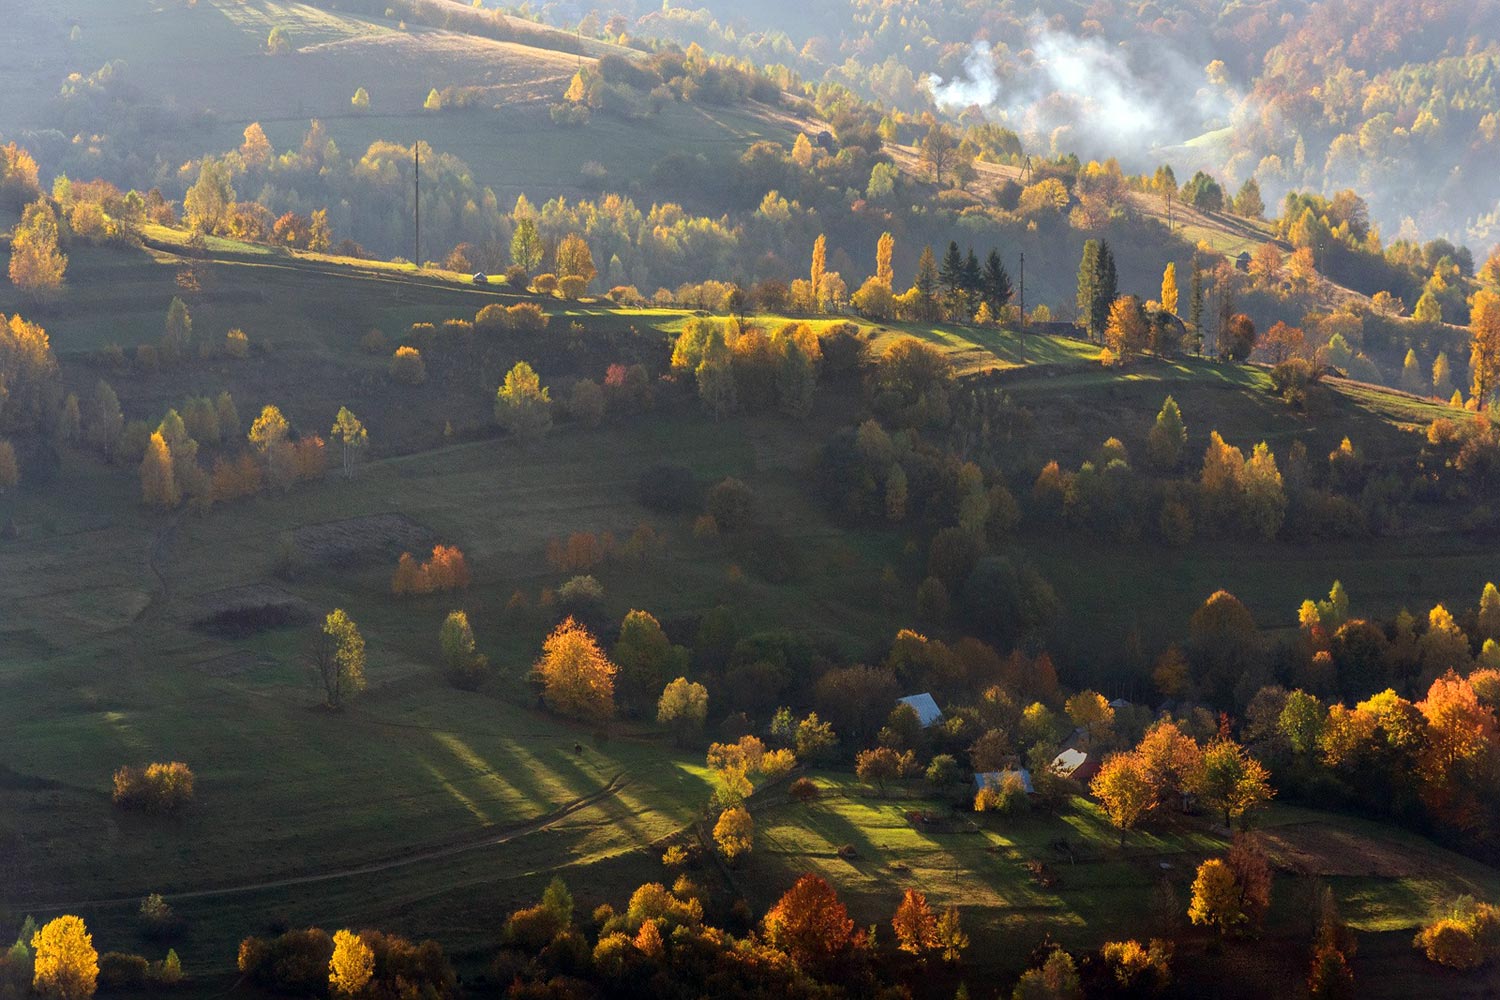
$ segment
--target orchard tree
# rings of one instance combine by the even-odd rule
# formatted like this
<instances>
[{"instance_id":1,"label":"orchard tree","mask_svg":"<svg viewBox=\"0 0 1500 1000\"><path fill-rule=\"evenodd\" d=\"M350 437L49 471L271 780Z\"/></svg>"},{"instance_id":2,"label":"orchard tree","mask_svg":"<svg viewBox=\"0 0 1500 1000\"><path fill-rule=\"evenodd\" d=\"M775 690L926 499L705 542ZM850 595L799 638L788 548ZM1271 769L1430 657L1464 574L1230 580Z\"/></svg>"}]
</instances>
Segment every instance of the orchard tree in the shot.
<instances>
[{"instance_id":1,"label":"orchard tree","mask_svg":"<svg viewBox=\"0 0 1500 1000\"><path fill-rule=\"evenodd\" d=\"M357 934L345 929L336 932L333 937L333 951L329 964L329 991L336 997L356 997L361 995L374 975L374 952Z\"/></svg>"},{"instance_id":2,"label":"orchard tree","mask_svg":"<svg viewBox=\"0 0 1500 1000\"><path fill-rule=\"evenodd\" d=\"M661 690L671 677L685 674L688 662L687 650L671 643L655 617L645 611L631 610L622 621L619 635L611 654L620 671L619 680L628 693L638 698L648 697L653 692Z\"/></svg>"},{"instance_id":3,"label":"orchard tree","mask_svg":"<svg viewBox=\"0 0 1500 1000\"><path fill-rule=\"evenodd\" d=\"M543 688L543 699L548 708L564 716L599 724L607 721L614 715L614 682L618 669L606 656L588 630L569 616L556 627L544 642L542 655L532 669Z\"/></svg>"},{"instance_id":4,"label":"orchard tree","mask_svg":"<svg viewBox=\"0 0 1500 1000\"><path fill-rule=\"evenodd\" d=\"M1081 729L1091 745L1111 738L1115 715L1115 711L1104 696L1094 691L1083 691L1068 699L1065 704L1065 709L1070 719L1077 728Z\"/></svg>"},{"instance_id":5,"label":"orchard tree","mask_svg":"<svg viewBox=\"0 0 1500 1000\"><path fill-rule=\"evenodd\" d=\"M516 219L511 245L511 255L514 264L530 275L540 264L544 255L544 247L535 221L527 215Z\"/></svg>"},{"instance_id":6,"label":"orchard tree","mask_svg":"<svg viewBox=\"0 0 1500 1000\"><path fill-rule=\"evenodd\" d=\"M460 609L449 613L439 631L439 643L446 673L452 683L461 688L471 690L479 686L488 663L487 658L477 652L474 635L466 613Z\"/></svg>"},{"instance_id":7,"label":"orchard tree","mask_svg":"<svg viewBox=\"0 0 1500 1000\"><path fill-rule=\"evenodd\" d=\"M183 205L187 223L196 233L212 234L219 230L236 198L231 182L229 169L225 164L211 157L205 157L200 166L198 179L186 192Z\"/></svg>"},{"instance_id":8,"label":"orchard tree","mask_svg":"<svg viewBox=\"0 0 1500 1000\"><path fill-rule=\"evenodd\" d=\"M1127 833L1156 807L1158 801L1155 787L1139 755L1132 753L1117 753L1106 758L1090 785L1090 792L1099 800L1112 824L1120 831L1120 843L1122 847Z\"/></svg>"},{"instance_id":9,"label":"orchard tree","mask_svg":"<svg viewBox=\"0 0 1500 1000\"><path fill-rule=\"evenodd\" d=\"M556 251L556 272L561 279L574 278L582 279L585 286L595 278L597 271L589 246L582 236L575 233L571 233L563 238Z\"/></svg>"},{"instance_id":10,"label":"orchard tree","mask_svg":"<svg viewBox=\"0 0 1500 1000\"><path fill-rule=\"evenodd\" d=\"M1261 762L1250 755L1237 743L1227 738L1217 738L1204 750L1202 766L1194 791L1208 804L1222 812L1226 828L1235 817L1242 817L1269 801L1275 793L1269 783L1269 773Z\"/></svg>"},{"instance_id":11,"label":"orchard tree","mask_svg":"<svg viewBox=\"0 0 1500 1000\"><path fill-rule=\"evenodd\" d=\"M917 956L939 947L938 923L924 894L912 889L906 889L892 919L892 926L899 950Z\"/></svg>"},{"instance_id":12,"label":"orchard tree","mask_svg":"<svg viewBox=\"0 0 1500 1000\"><path fill-rule=\"evenodd\" d=\"M30 942L33 959L33 988L40 996L63 1000L86 1000L94 995L99 971L98 954L83 920L74 915L64 915L52 920L35 933Z\"/></svg>"},{"instance_id":13,"label":"orchard tree","mask_svg":"<svg viewBox=\"0 0 1500 1000\"><path fill-rule=\"evenodd\" d=\"M768 943L785 953L800 966L805 968L825 965L844 953L853 939L854 924L832 886L820 876L805 873L766 914L763 924Z\"/></svg>"},{"instance_id":14,"label":"orchard tree","mask_svg":"<svg viewBox=\"0 0 1500 1000\"><path fill-rule=\"evenodd\" d=\"M1199 865L1192 887L1192 894L1188 915L1193 924L1213 927L1225 936L1248 919L1241 906L1240 890L1233 869L1223 859L1210 859Z\"/></svg>"},{"instance_id":15,"label":"orchard tree","mask_svg":"<svg viewBox=\"0 0 1500 1000\"><path fill-rule=\"evenodd\" d=\"M342 609L336 609L327 615L313 645L312 659L324 686L326 707L333 710L340 710L346 692L353 695L366 687L365 669L366 663L365 642L356 625Z\"/></svg>"},{"instance_id":16,"label":"orchard tree","mask_svg":"<svg viewBox=\"0 0 1500 1000\"><path fill-rule=\"evenodd\" d=\"M1122 362L1129 357L1142 352L1150 343L1150 325L1141 302L1135 295L1117 297L1110 306L1105 328L1105 343L1118 361Z\"/></svg>"},{"instance_id":17,"label":"orchard tree","mask_svg":"<svg viewBox=\"0 0 1500 1000\"><path fill-rule=\"evenodd\" d=\"M684 677L679 677L666 685L658 702L657 713L657 723L673 730L676 741L680 747L689 735L702 732L706 720L708 700L708 690L701 684L689 681Z\"/></svg>"},{"instance_id":18,"label":"orchard tree","mask_svg":"<svg viewBox=\"0 0 1500 1000\"><path fill-rule=\"evenodd\" d=\"M725 810L720 814L713 831L713 837L719 853L732 864L750 853L753 847L754 829L753 820L748 811L741 806L736 806Z\"/></svg>"},{"instance_id":19,"label":"orchard tree","mask_svg":"<svg viewBox=\"0 0 1500 1000\"><path fill-rule=\"evenodd\" d=\"M541 437L551 427L551 400L548 388L541 385L539 376L529 364L523 361L518 363L507 373L504 383L497 391L495 406L495 416L498 423L523 443L530 443Z\"/></svg>"},{"instance_id":20,"label":"orchard tree","mask_svg":"<svg viewBox=\"0 0 1500 1000\"><path fill-rule=\"evenodd\" d=\"M342 459L345 478L352 478L354 461L357 455L368 446L368 433L361 421L346 407L340 407L330 433L342 445Z\"/></svg>"}]
</instances>

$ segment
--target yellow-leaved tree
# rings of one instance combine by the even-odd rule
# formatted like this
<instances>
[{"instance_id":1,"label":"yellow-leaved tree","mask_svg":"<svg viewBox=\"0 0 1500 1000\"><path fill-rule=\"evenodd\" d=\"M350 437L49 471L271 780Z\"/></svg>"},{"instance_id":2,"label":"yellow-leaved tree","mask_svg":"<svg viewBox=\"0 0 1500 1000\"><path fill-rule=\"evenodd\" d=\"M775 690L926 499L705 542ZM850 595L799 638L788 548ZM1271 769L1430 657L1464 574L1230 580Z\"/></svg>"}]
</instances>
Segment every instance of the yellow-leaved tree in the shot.
<instances>
[{"instance_id":1,"label":"yellow-leaved tree","mask_svg":"<svg viewBox=\"0 0 1500 1000\"><path fill-rule=\"evenodd\" d=\"M810 272L810 280L814 311L821 300L821 290L826 272L827 244L826 235L820 234L817 238L813 249Z\"/></svg>"},{"instance_id":2,"label":"yellow-leaved tree","mask_svg":"<svg viewBox=\"0 0 1500 1000\"><path fill-rule=\"evenodd\" d=\"M98 956L83 920L74 915L65 915L52 920L35 933L30 943L34 961L33 989L40 995L58 1000L84 1000L94 995L98 974Z\"/></svg>"},{"instance_id":3,"label":"yellow-leaved tree","mask_svg":"<svg viewBox=\"0 0 1500 1000\"><path fill-rule=\"evenodd\" d=\"M753 846L754 826L753 820L748 811L741 806L737 806L724 810L714 827L713 836L720 854L728 861L732 863L751 852Z\"/></svg>"},{"instance_id":4,"label":"yellow-leaved tree","mask_svg":"<svg viewBox=\"0 0 1500 1000\"><path fill-rule=\"evenodd\" d=\"M1471 352L1472 396L1478 400L1481 408L1489 403L1491 397L1500 386L1500 295L1486 289L1481 289L1474 294L1471 315L1472 348Z\"/></svg>"},{"instance_id":5,"label":"yellow-leaved tree","mask_svg":"<svg viewBox=\"0 0 1500 1000\"><path fill-rule=\"evenodd\" d=\"M507 374L504 383L497 391L495 405L496 421L523 443L532 442L551 427L551 402L549 389L542 385L536 372L527 362L518 362Z\"/></svg>"},{"instance_id":6,"label":"yellow-leaved tree","mask_svg":"<svg viewBox=\"0 0 1500 1000\"><path fill-rule=\"evenodd\" d=\"M344 610L336 609L327 615L313 646L312 658L324 686L327 707L336 710L341 708L344 693L356 693L365 687L365 644L357 626Z\"/></svg>"},{"instance_id":7,"label":"yellow-leaved tree","mask_svg":"<svg viewBox=\"0 0 1500 1000\"><path fill-rule=\"evenodd\" d=\"M61 288L67 265L67 257L59 251L59 228L56 215L50 203L44 198L40 198L25 208L20 222L14 230L9 267L9 278L17 288L31 296L41 298L53 295Z\"/></svg>"},{"instance_id":8,"label":"yellow-leaved tree","mask_svg":"<svg viewBox=\"0 0 1500 1000\"><path fill-rule=\"evenodd\" d=\"M356 934L346 930L338 930L333 937L334 950L329 963L329 979L330 991L337 997L354 997L360 995L372 978L374 969L374 957L372 949Z\"/></svg>"},{"instance_id":9,"label":"yellow-leaved tree","mask_svg":"<svg viewBox=\"0 0 1500 1000\"><path fill-rule=\"evenodd\" d=\"M173 465L173 457L162 431L151 433L140 468L140 474L143 502L149 505L167 509L175 508L181 500L181 492L176 480Z\"/></svg>"},{"instance_id":10,"label":"yellow-leaved tree","mask_svg":"<svg viewBox=\"0 0 1500 1000\"><path fill-rule=\"evenodd\" d=\"M924 894L912 889L907 889L892 919L892 926L900 951L919 956L939 946L937 919L933 913Z\"/></svg>"},{"instance_id":11,"label":"yellow-leaved tree","mask_svg":"<svg viewBox=\"0 0 1500 1000\"><path fill-rule=\"evenodd\" d=\"M590 722L604 722L614 714L614 684L617 668L608 658L588 630L569 616L555 628L544 642L542 655L534 666L534 674L543 686L543 700L550 709L562 715Z\"/></svg>"},{"instance_id":12,"label":"yellow-leaved tree","mask_svg":"<svg viewBox=\"0 0 1500 1000\"><path fill-rule=\"evenodd\" d=\"M889 232L884 232L880 237L877 244L876 273L874 278L888 289L893 288L894 274L893 268L894 236Z\"/></svg>"},{"instance_id":13,"label":"yellow-leaved tree","mask_svg":"<svg viewBox=\"0 0 1500 1000\"><path fill-rule=\"evenodd\" d=\"M352 478L354 459L368 444L368 433L361 421L346 407L340 407L331 430L332 437L341 443L344 474L346 478Z\"/></svg>"},{"instance_id":14,"label":"yellow-leaved tree","mask_svg":"<svg viewBox=\"0 0 1500 1000\"><path fill-rule=\"evenodd\" d=\"M1169 262L1164 271L1161 288L1161 308L1167 313L1175 315L1177 311L1179 300L1179 294L1175 262Z\"/></svg>"}]
</instances>

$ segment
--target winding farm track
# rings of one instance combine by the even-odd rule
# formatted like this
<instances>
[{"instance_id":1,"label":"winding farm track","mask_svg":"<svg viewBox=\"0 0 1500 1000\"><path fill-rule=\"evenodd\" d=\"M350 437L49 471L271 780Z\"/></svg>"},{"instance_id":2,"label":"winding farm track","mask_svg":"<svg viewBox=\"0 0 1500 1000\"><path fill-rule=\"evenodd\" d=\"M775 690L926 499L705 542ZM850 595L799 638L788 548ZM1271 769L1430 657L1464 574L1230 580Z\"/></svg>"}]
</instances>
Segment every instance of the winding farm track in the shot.
<instances>
[{"instance_id":1,"label":"winding farm track","mask_svg":"<svg viewBox=\"0 0 1500 1000\"><path fill-rule=\"evenodd\" d=\"M217 898L320 883L346 878L378 874L505 844L550 829L572 814L616 795L628 786L629 782L622 771L597 791L574 800L547 814L526 822L443 845L428 847L381 860L344 868L246 884L175 892L171 894L172 901ZM139 905L140 900L138 896L50 903L16 903L20 908L37 913L69 911L78 909Z\"/></svg>"}]
</instances>

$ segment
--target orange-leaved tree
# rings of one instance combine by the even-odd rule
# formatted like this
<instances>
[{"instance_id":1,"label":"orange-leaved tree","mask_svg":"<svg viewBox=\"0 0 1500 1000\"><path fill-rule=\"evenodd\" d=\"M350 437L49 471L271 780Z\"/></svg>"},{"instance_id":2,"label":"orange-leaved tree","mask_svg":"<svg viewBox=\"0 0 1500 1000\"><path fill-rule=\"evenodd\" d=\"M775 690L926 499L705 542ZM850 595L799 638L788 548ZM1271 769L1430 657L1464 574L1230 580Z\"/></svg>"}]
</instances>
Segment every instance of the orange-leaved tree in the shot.
<instances>
[{"instance_id":1,"label":"orange-leaved tree","mask_svg":"<svg viewBox=\"0 0 1500 1000\"><path fill-rule=\"evenodd\" d=\"M543 700L549 708L562 715L590 722L604 722L614 714L614 682L617 670L585 627L570 617L559 624L544 642L542 655L534 665L534 674L543 686Z\"/></svg>"},{"instance_id":2,"label":"orange-leaved tree","mask_svg":"<svg viewBox=\"0 0 1500 1000\"><path fill-rule=\"evenodd\" d=\"M891 920L899 950L915 955L920 955L937 947L939 943L937 920L930 907L924 894L912 889L907 889Z\"/></svg>"},{"instance_id":3,"label":"orange-leaved tree","mask_svg":"<svg viewBox=\"0 0 1500 1000\"><path fill-rule=\"evenodd\" d=\"M817 875L804 874L765 915L764 924L767 940L774 947L785 952L797 963L804 966L826 963L842 955L853 940L854 924L845 907L827 881Z\"/></svg>"}]
</instances>

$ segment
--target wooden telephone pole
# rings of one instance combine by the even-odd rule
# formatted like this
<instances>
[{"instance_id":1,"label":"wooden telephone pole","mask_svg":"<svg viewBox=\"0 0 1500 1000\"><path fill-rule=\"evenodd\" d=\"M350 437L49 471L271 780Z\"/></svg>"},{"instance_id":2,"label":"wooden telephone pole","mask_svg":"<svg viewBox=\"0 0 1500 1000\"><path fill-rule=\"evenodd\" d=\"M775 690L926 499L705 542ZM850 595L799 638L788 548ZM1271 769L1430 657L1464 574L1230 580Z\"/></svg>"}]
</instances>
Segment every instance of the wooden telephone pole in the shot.
<instances>
[{"instance_id":1,"label":"wooden telephone pole","mask_svg":"<svg viewBox=\"0 0 1500 1000\"><path fill-rule=\"evenodd\" d=\"M1020 360L1024 363L1025 359L1025 330L1026 322L1024 282L1025 276L1025 256L1023 250L1020 255L1019 282L1019 308L1020 312L1018 330Z\"/></svg>"}]
</instances>

